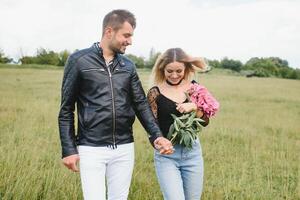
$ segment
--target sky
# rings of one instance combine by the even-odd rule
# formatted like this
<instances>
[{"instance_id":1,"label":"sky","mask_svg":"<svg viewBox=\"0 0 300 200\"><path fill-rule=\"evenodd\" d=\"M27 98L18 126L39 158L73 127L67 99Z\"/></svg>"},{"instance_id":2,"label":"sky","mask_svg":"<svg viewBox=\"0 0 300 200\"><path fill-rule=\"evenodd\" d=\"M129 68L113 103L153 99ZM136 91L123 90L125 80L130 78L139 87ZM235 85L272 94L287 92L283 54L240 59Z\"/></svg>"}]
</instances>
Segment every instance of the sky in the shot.
<instances>
[{"instance_id":1,"label":"sky","mask_svg":"<svg viewBox=\"0 0 300 200\"><path fill-rule=\"evenodd\" d=\"M58 51L67 50L71 51L89 47L95 42L101 40L102 24L102 18L113 9L126 9L135 14L137 21L137 27L134 33L132 46L128 47L126 53L130 53L147 58L152 47L157 52L164 52L167 48L180 47L193 56L197 56L220 60L225 57L242 61L244 63L252 57L279 57L288 61L290 66L294 68L300 68L300 0L163 0L154 0L148 1L134 0L22 0L0 0L0 16L1 20L0 31L0 49L8 56L16 59L26 55L35 55L37 49L41 47L50 50Z\"/></svg>"}]
</instances>

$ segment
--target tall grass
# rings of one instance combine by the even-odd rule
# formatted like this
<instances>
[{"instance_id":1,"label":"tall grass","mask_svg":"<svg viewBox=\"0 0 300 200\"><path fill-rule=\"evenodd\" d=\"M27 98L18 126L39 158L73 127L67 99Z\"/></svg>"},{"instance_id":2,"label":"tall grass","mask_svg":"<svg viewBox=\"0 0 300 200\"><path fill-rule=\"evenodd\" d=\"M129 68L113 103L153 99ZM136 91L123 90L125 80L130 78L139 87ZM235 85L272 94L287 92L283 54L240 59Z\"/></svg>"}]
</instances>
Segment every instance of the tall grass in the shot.
<instances>
[{"instance_id":1,"label":"tall grass","mask_svg":"<svg viewBox=\"0 0 300 200\"><path fill-rule=\"evenodd\" d=\"M247 78L236 76L230 76L217 73L200 75L197 80L207 87L221 103L221 110L215 118L211 119L211 123L200 135L205 163L205 185L202 199L271 199L300 199L300 169L299 165L300 143L300 81L279 79ZM82 199L79 174L70 172L61 163L61 156L57 125L57 117L60 99L60 87L62 76L62 70L15 69L0 68L0 200L25 200ZM136 162L130 192L129 199L136 200L162 199L153 166L153 151L140 124L136 122L134 126ZM144 71L139 74L146 87L149 73Z\"/></svg>"}]
</instances>

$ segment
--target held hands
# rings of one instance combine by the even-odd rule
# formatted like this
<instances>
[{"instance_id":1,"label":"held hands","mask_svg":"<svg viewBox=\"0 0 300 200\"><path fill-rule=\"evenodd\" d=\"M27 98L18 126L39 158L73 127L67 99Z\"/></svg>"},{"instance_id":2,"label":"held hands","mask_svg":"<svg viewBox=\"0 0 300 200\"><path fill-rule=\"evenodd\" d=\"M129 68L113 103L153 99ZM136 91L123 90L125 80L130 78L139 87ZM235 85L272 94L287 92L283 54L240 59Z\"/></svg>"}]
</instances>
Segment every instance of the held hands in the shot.
<instances>
[{"instance_id":1,"label":"held hands","mask_svg":"<svg viewBox=\"0 0 300 200\"><path fill-rule=\"evenodd\" d=\"M79 172L78 166L77 165L80 159L78 154L73 154L75 155L71 155L63 158L62 161L63 163L66 167L74 172Z\"/></svg>"},{"instance_id":2,"label":"held hands","mask_svg":"<svg viewBox=\"0 0 300 200\"><path fill-rule=\"evenodd\" d=\"M159 137L154 141L154 145L156 149L160 151L161 154L171 154L175 151L174 150L172 143L167 139L163 137Z\"/></svg>"}]
</instances>

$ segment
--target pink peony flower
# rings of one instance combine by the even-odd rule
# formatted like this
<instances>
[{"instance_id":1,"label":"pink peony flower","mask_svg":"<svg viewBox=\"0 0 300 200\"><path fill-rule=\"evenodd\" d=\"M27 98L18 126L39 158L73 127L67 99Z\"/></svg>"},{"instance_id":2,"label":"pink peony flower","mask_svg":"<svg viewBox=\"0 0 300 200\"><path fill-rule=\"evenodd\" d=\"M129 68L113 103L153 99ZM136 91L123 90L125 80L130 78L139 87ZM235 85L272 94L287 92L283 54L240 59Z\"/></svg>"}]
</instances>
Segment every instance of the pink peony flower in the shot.
<instances>
[{"instance_id":1,"label":"pink peony flower","mask_svg":"<svg viewBox=\"0 0 300 200\"><path fill-rule=\"evenodd\" d=\"M198 84L197 83L193 83L190 88L188 92L189 96L191 101L197 105L198 109L201 109L207 117L211 117L215 115L219 108L219 103L209 92L205 87Z\"/></svg>"}]
</instances>

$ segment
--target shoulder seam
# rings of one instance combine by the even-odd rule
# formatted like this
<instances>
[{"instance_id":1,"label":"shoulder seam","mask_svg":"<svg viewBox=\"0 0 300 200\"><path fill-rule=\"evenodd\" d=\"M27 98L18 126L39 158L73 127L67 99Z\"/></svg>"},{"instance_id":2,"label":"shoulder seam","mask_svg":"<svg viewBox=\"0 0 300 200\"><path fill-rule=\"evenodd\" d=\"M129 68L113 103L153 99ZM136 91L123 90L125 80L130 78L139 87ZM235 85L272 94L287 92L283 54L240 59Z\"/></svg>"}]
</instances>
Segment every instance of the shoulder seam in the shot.
<instances>
[{"instance_id":1,"label":"shoulder seam","mask_svg":"<svg viewBox=\"0 0 300 200\"><path fill-rule=\"evenodd\" d=\"M150 92L152 90L156 90L160 95L160 91L158 87L158 86L154 86L150 88Z\"/></svg>"}]
</instances>

